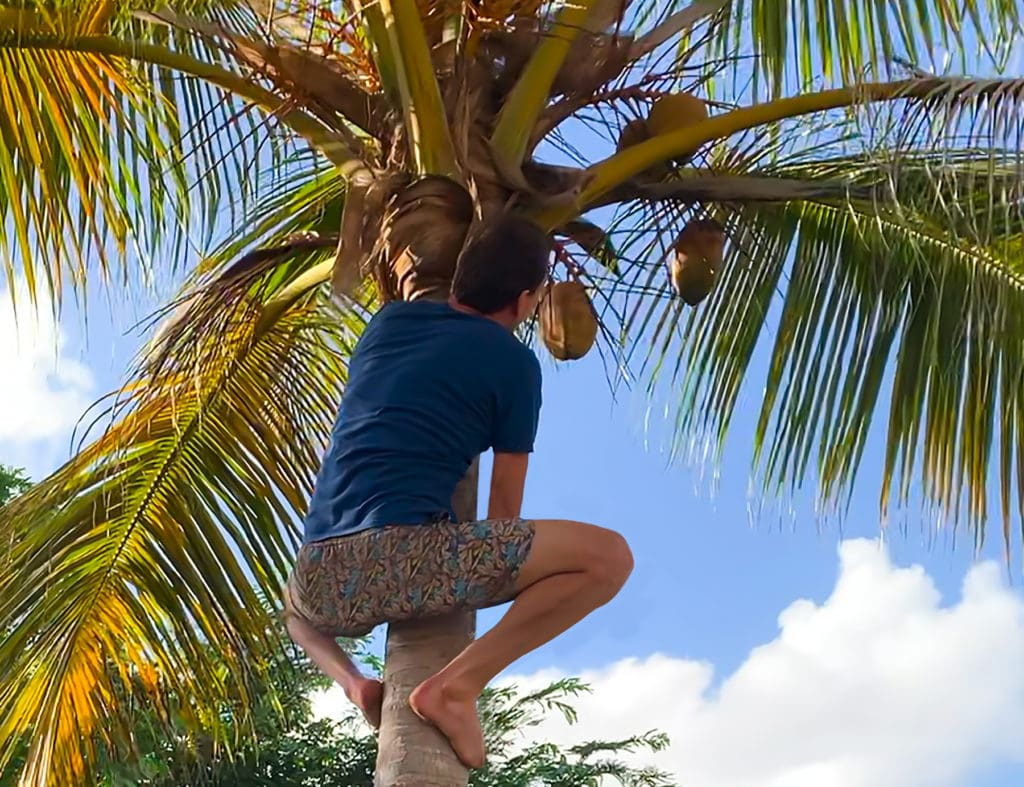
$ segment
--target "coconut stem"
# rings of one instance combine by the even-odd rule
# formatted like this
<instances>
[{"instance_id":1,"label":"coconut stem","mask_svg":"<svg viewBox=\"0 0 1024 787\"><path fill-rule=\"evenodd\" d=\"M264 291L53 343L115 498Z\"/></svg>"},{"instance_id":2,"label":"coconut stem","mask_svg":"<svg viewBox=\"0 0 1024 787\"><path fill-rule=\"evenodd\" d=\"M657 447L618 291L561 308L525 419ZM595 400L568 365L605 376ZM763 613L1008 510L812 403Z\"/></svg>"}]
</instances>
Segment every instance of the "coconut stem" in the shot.
<instances>
[{"instance_id":1,"label":"coconut stem","mask_svg":"<svg viewBox=\"0 0 1024 787\"><path fill-rule=\"evenodd\" d=\"M628 148L589 168L587 185L572 202L547 208L536 212L533 216L543 227L553 229L591 208L598 199L617 186L655 165L699 148L706 143L750 129L790 118L854 105L859 102L873 102L926 97L942 85L942 80L921 80L913 79L887 83L872 83L806 94L733 110L668 134L656 136L645 142Z\"/></svg>"},{"instance_id":2,"label":"coconut stem","mask_svg":"<svg viewBox=\"0 0 1024 787\"><path fill-rule=\"evenodd\" d=\"M538 46L509 95L499 115L491 141L495 155L503 158L508 165L519 167L526 155L531 132L548 101L553 84L578 33L583 30L596 0L577 0L566 5L558 15L553 27Z\"/></svg>"}]
</instances>

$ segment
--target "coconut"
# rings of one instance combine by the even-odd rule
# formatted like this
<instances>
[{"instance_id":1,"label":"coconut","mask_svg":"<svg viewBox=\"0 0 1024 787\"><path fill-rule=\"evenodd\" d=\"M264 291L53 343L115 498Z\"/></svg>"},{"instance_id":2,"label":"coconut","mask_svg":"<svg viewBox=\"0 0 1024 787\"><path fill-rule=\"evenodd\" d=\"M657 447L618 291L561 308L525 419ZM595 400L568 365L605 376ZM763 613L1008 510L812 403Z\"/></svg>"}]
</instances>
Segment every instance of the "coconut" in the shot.
<instances>
[{"instance_id":1,"label":"coconut","mask_svg":"<svg viewBox=\"0 0 1024 787\"><path fill-rule=\"evenodd\" d=\"M651 135L646 120L640 118L629 121L621 130L617 143L617 152L621 152L625 149L642 143L650 139ZM671 172L671 167L664 163L659 163L640 174L643 180L661 180Z\"/></svg>"},{"instance_id":2,"label":"coconut","mask_svg":"<svg viewBox=\"0 0 1024 787\"><path fill-rule=\"evenodd\" d=\"M647 124L651 134L656 136L677 131L708 119L709 115L706 103L698 97L688 93L682 92L662 96L653 103L647 118Z\"/></svg>"},{"instance_id":3,"label":"coconut","mask_svg":"<svg viewBox=\"0 0 1024 787\"><path fill-rule=\"evenodd\" d=\"M647 127L651 136L659 136L683 129L705 120L709 117L706 102L688 93L675 93L665 95L657 99L652 105L647 118ZM674 158L677 163L683 166L691 163L695 150Z\"/></svg>"},{"instance_id":4,"label":"coconut","mask_svg":"<svg viewBox=\"0 0 1024 787\"><path fill-rule=\"evenodd\" d=\"M619 136L617 144L617 152L636 145L648 140L651 136L645 119L640 118L629 121L622 129Z\"/></svg>"},{"instance_id":5,"label":"coconut","mask_svg":"<svg viewBox=\"0 0 1024 787\"><path fill-rule=\"evenodd\" d=\"M679 296L689 305L696 306L708 296L714 284L716 275L722 264L724 254L725 232L721 224L712 219L690 221L675 241L674 254L670 264L670 274L673 287Z\"/></svg>"},{"instance_id":6,"label":"coconut","mask_svg":"<svg viewBox=\"0 0 1024 787\"><path fill-rule=\"evenodd\" d=\"M540 306L540 328L543 341L554 358L564 361L582 358L591 348L595 342L598 329L598 323L593 307L582 283L577 280L552 284L547 288Z\"/></svg>"}]
</instances>

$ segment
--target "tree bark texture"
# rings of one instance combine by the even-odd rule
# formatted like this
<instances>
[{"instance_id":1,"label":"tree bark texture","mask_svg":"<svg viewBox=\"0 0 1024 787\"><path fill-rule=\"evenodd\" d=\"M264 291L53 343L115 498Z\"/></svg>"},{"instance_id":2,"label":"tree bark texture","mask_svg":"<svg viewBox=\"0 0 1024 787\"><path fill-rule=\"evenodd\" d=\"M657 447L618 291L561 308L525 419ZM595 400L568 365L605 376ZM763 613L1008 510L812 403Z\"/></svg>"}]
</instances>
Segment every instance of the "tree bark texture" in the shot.
<instances>
[{"instance_id":1,"label":"tree bark texture","mask_svg":"<svg viewBox=\"0 0 1024 787\"><path fill-rule=\"evenodd\" d=\"M476 614L472 612L389 625L386 645L384 679L385 691L374 787L464 787L468 782L468 770L460 763L444 736L433 727L422 722L409 708L408 697L417 684L441 669L474 638ZM453 497L453 509L459 521L477 520L477 500L479 463L477 459L457 488Z\"/></svg>"}]
</instances>

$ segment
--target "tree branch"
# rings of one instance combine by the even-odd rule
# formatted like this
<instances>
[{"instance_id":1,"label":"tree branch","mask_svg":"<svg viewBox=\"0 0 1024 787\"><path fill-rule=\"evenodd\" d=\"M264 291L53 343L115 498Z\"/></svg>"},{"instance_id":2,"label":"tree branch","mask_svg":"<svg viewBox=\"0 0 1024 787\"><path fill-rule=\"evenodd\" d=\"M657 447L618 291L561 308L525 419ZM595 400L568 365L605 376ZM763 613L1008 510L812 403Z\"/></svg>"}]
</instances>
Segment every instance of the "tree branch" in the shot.
<instances>
[{"instance_id":1,"label":"tree branch","mask_svg":"<svg viewBox=\"0 0 1024 787\"><path fill-rule=\"evenodd\" d=\"M292 37L299 41L307 40L310 32L308 27L302 19L300 14L276 8L273 0L248 0L248 5L264 22L272 33L279 31Z\"/></svg>"},{"instance_id":2,"label":"tree branch","mask_svg":"<svg viewBox=\"0 0 1024 787\"><path fill-rule=\"evenodd\" d=\"M263 305L262 312L255 329L256 335L261 335L279 320L282 314L292 307L297 300L305 295L311 290L324 284L329 281L335 264L334 260L328 260L315 265L297 276Z\"/></svg>"},{"instance_id":3,"label":"tree branch","mask_svg":"<svg viewBox=\"0 0 1024 787\"><path fill-rule=\"evenodd\" d=\"M187 15L162 10L157 12L141 11L133 15L151 23L165 25L215 41L227 52L259 73L285 80L300 94L311 98L331 113L338 113L351 123L375 137L381 137L384 109L376 99L356 84L330 60L304 48L284 42L276 45L235 34L220 25Z\"/></svg>"},{"instance_id":4,"label":"tree branch","mask_svg":"<svg viewBox=\"0 0 1024 787\"><path fill-rule=\"evenodd\" d=\"M509 95L498 117L491 141L496 156L500 156L508 166L519 168L527 152L530 134L549 98L553 84L578 33L584 28L596 0L575 0L565 5L559 14L551 31L543 39L530 59Z\"/></svg>"},{"instance_id":5,"label":"tree branch","mask_svg":"<svg viewBox=\"0 0 1024 787\"><path fill-rule=\"evenodd\" d=\"M697 174L666 182L644 183L631 180L609 191L591 207L596 208L619 202L677 200L685 202L775 202L827 200L852 198L871 199L876 191L868 187L852 187L837 181L818 182L805 180L764 176Z\"/></svg>"},{"instance_id":6,"label":"tree branch","mask_svg":"<svg viewBox=\"0 0 1024 787\"><path fill-rule=\"evenodd\" d=\"M673 36L694 26L700 19L717 13L728 4L731 0L701 0L674 14L638 40L629 45L628 54L618 62L614 73L594 73L594 81L585 88L574 91L542 112L530 132L526 150L533 150L546 135L581 108L614 98L645 97L649 94L660 95L662 91L646 91L639 85L608 91L604 94L596 93L600 86L609 82L631 64L648 54Z\"/></svg>"},{"instance_id":7,"label":"tree branch","mask_svg":"<svg viewBox=\"0 0 1024 787\"><path fill-rule=\"evenodd\" d=\"M555 128L582 108L616 100L627 99L641 100L658 98L665 93L661 90L645 89L641 84L627 87L617 88L601 92L592 92L568 96L554 103L543 112L531 133L528 149L532 150Z\"/></svg>"},{"instance_id":8,"label":"tree branch","mask_svg":"<svg viewBox=\"0 0 1024 787\"><path fill-rule=\"evenodd\" d=\"M455 180L461 180L444 105L442 101L426 36L415 0L379 0L378 4L394 56L398 84L410 151L420 173L444 175Z\"/></svg>"},{"instance_id":9,"label":"tree branch","mask_svg":"<svg viewBox=\"0 0 1024 787\"><path fill-rule=\"evenodd\" d=\"M648 33L636 40L630 48L628 61L633 62L652 52L675 35L691 28L703 18L714 15L730 4L732 0L698 0L698 1L672 15Z\"/></svg>"}]
</instances>

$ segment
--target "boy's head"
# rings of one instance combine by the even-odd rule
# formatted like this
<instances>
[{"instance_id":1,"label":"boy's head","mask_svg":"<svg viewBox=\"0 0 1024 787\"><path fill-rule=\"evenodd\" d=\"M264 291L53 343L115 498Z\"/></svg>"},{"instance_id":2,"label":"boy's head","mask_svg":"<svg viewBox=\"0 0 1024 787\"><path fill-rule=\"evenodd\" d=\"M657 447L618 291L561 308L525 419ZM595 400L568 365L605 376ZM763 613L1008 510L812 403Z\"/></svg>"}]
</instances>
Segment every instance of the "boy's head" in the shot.
<instances>
[{"instance_id":1,"label":"boy's head","mask_svg":"<svg viewBox=\"0 0 1024 787\"><path fill-rule=\"evenodd\" d=\"M549 259L552 248L550 238L535 224L526 218L506 213L484 221L472 233L459 258L452 285L452 295L457 304L488 316L499 318L513 326L530 316L536 308L542 285L547 278Z\"/></svg>"}]
</instances>

